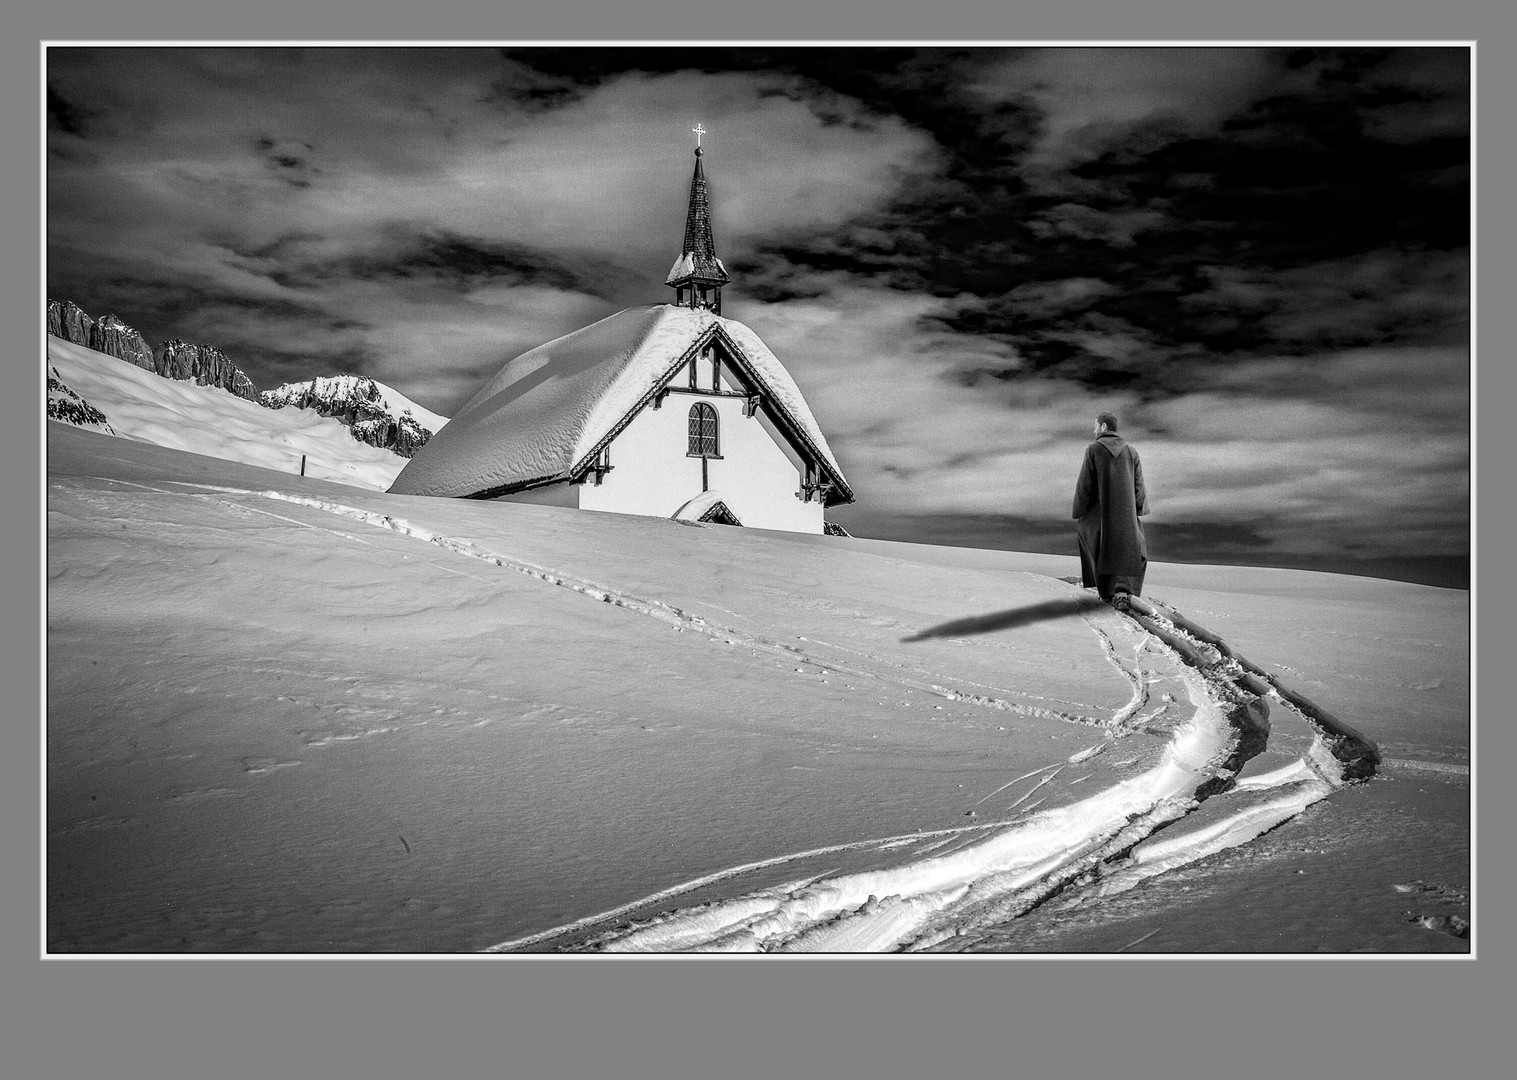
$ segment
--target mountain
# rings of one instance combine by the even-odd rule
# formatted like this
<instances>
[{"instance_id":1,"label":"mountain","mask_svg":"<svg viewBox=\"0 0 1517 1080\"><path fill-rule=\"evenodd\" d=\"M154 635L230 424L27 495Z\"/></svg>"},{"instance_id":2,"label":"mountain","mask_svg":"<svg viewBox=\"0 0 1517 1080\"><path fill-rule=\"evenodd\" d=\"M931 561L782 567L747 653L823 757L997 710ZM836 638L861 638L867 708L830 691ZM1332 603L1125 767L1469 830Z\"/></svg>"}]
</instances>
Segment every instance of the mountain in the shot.
<instances>
[{"instance_id":1,"label":"mountain","mask_svg":"<svg viewBox=\"0 0 1517 1080\"><path fill-rule=\"evenodd\" d=\"M449 419L426 409L389 387L365 376L341 375L288 384L261 394L251 380L218 347L172 339L154 347L114 313L97 320L71 301L47 300L47 331L55 338L123 361L167 379L216 388L272 411L290 406L341 422L356 441L408 459ZM53 419L85 426L109 425L99 408L68 396L73 393L55 369L50 373L48 415Z\"/></svg>"},{"instance_id":2,"label":"mountain","mask_svg":"<svg viewBox=\"0 0 1517 1080\"><path fill-rule=\"evenodd\" d=\"M155 357L154 351L139 332L122 321L114 314L109 314L90 327L88 345L95 350L120 358L142 368L162 374Z\"/></svg>"},{"instance_id":3,"label":"mountain","mask_svg":"<svg viewBox=\"0 0 1517 1080\"><path fill-rule=\"evenodd\" d=\"M48 391L47 414L49 418L77 426L96 429L112 435L117 434L103 413L81 397L64 383L55 366L50 368L47 383Z\"/></svg>"},{"instance_id":4,"label":"mountain","mask_svg":"<svg viewBox=\"0 0 1517 1080\"><path fill-rule=\"evenodd\" d=\"M354 438L373 446L391 450L402 457L411 458L448 419L422 408L393 389L364 376L340 375L287 384L258 395L257 401L268 409L280 409L289 406L312 410L319 415L338 419L349 428Z\"/></svg>"},{"instance_id":5,"label":"mountain","mask_svg":"<svg viewBox=\"0 0 1517 1080\"><path fill-rule=\"evenodd\" d=\"M162 377L179 380L191 380L200 385L218 387L249 401L258 401L258 390L249 378L220 350L212 346L191 344L171 338L157 347L153 354L153 370Z\"/></svg>"},{"instance_id":6,"label":"mountain","mask_svg":"<svg viewBox=\"0 0 1517 1080\"><path fill-rule=\"evenodd\" d=\"M222 351L210 345L194 345L175 339L164 342L155 349L135 330L113 313L97 321L72 302L49 299L47 310L48 332L61 339L117 358L169 379L192 381L200 385L218 387L247 400L256 401L258 392L256 386Z\"/></svg>"},{"instance_id":7,"label":"mountain","mask_svg":"<svg viewBox=\"0 0 1517 1080\"><path fill-rule=\"evenodd\" d=\"M67 341L91 347L91 334L96 321L71 301L58 301L49 299L47 309L48 333Z\"/></svg>"},{"instance_id":8,"label":"mountain","mask_svg":"<svg viewBox=\"0 0 1517 1080\"><path fill-rule=\"evenodd\" d=\"M216 458L378 490L387 490L407 460L394 452L356 440L340 420L299 408L272 410L211 385L161 377L154 371L52 335L47 338L48 417L65 423L105 431L122 438Z\"/></svg>"}]
</instances>

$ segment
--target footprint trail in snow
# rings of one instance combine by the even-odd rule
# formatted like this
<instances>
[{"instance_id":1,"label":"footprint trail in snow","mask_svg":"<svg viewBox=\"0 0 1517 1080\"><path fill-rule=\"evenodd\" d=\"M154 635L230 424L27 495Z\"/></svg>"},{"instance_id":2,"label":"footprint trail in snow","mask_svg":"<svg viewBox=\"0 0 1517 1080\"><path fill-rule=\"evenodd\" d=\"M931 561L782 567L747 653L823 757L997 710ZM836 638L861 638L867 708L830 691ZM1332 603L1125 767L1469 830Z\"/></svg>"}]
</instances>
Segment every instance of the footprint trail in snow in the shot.
<instances>
[{"instance_id":1,"label":"footprint trail in snow","mask_svg":"<svg viewBox=\"0 0 1517 1080\"><path fill-rule=\"evenodd\" d=\"M1105 728L1108 740L1073 754L1067 763L1008 781L992 797L1027 779L1037 781L1005 809L1022 808L1015 819L844 844L733 867L575 922L490 947L489 952L554 951L655 952L692 951L807 952L916 951L972 947L977 934L1005 926L1034 907L1089 905L1151 877L1248 841L1277 826L1344 785L1374 774L1379 751L1363 736L1242 657L1217 637L1168 606L1139 600L1129 616L1149 635L1143 646L1169 658L1180 671L1194 712L1171 728L1161 758L1146 770L1072 803L1041 811L1027 801L1060 770L1091 759L1128 731L1145 729L1168 705L1139 716L1148 702L1145 672L1123 666L1109 637L1087 618L1105 653L1133 688L1132 700L1108 721L944 686L929 675L863 669L852 672L971 704ZM660 601L640 598L421 528L401 519L324 500L269 491L211 489L294 503L418 539L671 624L765 652L849 671L826 643L805 641L835 654L816 661L801 648L735 630ZM800 874L785 884L682 908L668 907L679 898L761 871L859 855L881 857L910 849L892 865L850 873ZM1311 746L1297 759L1274 771L1239 779L1244 765L1268 745L1271 703L1284 707L1312 732Z\"/></svg>"}]
</instances>

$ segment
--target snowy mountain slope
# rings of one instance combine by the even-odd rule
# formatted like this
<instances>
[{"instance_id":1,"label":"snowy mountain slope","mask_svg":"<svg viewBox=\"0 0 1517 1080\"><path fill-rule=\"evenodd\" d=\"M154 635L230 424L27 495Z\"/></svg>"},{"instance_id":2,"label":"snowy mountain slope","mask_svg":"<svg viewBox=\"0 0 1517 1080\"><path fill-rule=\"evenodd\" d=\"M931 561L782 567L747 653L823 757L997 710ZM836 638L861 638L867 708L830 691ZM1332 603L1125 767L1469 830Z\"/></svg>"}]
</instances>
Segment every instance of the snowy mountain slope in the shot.
<instances>
[{"instance_id":1,"label":"snowy mountain slope","mask_svg":"<svg viewBox=\"0 0 1517 1080\"><path fill-rule=\"evenodd\" d=\"M266 408L277 409L289 406L311 410L323 416L337 418L349 428L354 438L373 446L391 450L408 459L447 423L447 419L416 404L394 389L365 376L339 375L283 385L259 395L258 402Z\"/></svg>"},{"instance_id":2,"label":"snowy mountain slope","mask_svg":"<svg viewBox=\"0 0 1517 1080\"><path fill-rule=\"evenodd\" d=\"M83 399L62 381L61 375L56 368L50 368L47 378L47 418L81 427L99 430L112 435L117 434L102 413Z\"/></svg>"},{"instance_id":3,"label":"snowy mountain slope","mask_svg":"<svg viewBox=\"0 0 1517 1080\"><path fill-rule=\"evenodd\" d=\"M339 952L618 948L900 949L1210 951L1469 951L1469 940L1429 929L1469 913L1468 641L1459 631L1469 594L1322 575L1224 569L1152 567L1152 611L1125 619L1061 581L1070 559L743 530L542 507L389 496L50 424L48 464L48 946L55 951ZM1419 722L1368 785L1344 785L1363 757L1345 723L1372 739L1410 696ZM1303 868L1312 874L1312 903L1282 906ZM1220 623L1246 637L1247 661L1213 632ZM1184 602L1167 608L1170 573L1184 578ZM1204 892L1217 910L1195 918Z\"/></svg>"},{"instance_id":4,"label":"snowy mountain slope","mask_svg":"<svg viewBox=\"0 0 1517 1080\"><path fill-rule=\"evenodd\" d=\"M406 461L390 451L358 442L340 422L307 410L272 410L214 387L164 378L118 358L49 335L47 361L59 380L104 415L116 434L153 444L299 474L303 455L306 474L381 490L387 489Z\"/></svg>"},{"instance_id":5,"label":"snowy mountain slope","mask_svg":"<svg viewBox=\"0 0 1517 1080\"><path fill-rule=\"evenodd\" d=\"M449 422L448 418L425 408L386 384L365 376L340 375L287 384L261 394L267 407L298 405L301 400L309 400L312 404L301 406L309 408L318 405L339 409L357 401L372 402L393 417L409 412L423 428L433 435ZM371 386L375 396L369 395Z\"/></svg>"}]
</instances>

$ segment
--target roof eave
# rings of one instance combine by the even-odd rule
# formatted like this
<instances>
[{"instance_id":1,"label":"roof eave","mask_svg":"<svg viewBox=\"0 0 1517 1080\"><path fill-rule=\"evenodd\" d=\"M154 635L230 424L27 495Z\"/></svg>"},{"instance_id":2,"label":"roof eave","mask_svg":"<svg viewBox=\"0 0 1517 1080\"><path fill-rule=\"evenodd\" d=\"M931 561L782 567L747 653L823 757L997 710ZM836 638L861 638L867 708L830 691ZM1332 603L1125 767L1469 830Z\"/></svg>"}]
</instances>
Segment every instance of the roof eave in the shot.
<instances>
[{"instance_id":1,"label":"roof eave","mask_svg":"<svg viewBox=\"0 0 1517 1080\"><path fill-rule=\"evenodd\" d=\"M499 485L456 497L477 500L483 500L496 498L558 483L572 481L574 475L569 471L562 471L555 474Z\"/></svg>"}]
</instances>

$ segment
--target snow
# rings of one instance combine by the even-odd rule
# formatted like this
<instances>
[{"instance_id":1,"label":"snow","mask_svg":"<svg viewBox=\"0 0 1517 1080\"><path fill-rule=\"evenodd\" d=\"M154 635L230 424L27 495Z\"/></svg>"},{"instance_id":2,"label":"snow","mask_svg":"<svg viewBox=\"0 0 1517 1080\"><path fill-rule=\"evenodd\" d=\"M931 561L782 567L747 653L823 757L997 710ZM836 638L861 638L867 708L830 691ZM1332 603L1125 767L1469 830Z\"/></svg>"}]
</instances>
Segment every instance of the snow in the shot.
<instances>
[{"instance_id":1,"label":"snow","mask_svg":"<svg viewBox=\"0 0 1517 1080\"><path fill-rule=\"evenodd\" d=\"M553 507L405 497L234 460L249 439L185 417L190 453L50 422L47 469L46 947L53 953L375 953L728 950L1127 953L1470 953L1471 886L1468 592L1297 572L1154 564L1141 610L1124 617L1065 581L1075 559L723 528ZM62 370L67 383L118 423L133 421L124 391L103 403Z\"/></svg>"},{"instance_id":2,"label":"snow","mask_svg":"<svg viewBox=\"0 0 1517 1080\"><path fill-rule=\"evenodd\" d=\"M394 483L394 493L460 497L518 482L563 477L657 385L702 332L714 325L724 328L778 405L794 419L839 477L843 474L798 386L752 330L707 311L662 305L626 309L512 359L467 402L448 426L419 451Z\"/></svg>"},{"instance_id":3,"label":"snow","mask_svg":"<svg viewBox=\"0 0 1517 1080\"><path fill-rule=\"evenodd\" d=\"M701 516L709 511L719 503L725 505L725 497L720 490L711 489L698 495L681 505L672 516L676 520L690 522L698 522Z\"/></svg>"},{"instance_id":4,"label":"snow","mask_svg":"<svg viewBox=\"0 0 1517 1080\"><path fill-rule=\"evenodd\" d=\"M63 382L56 368L50 368L47 379L47 417L83 427L99 430L112 435L117 434L103 415Z\"/></svg>"},{"instance_id":5,"label":"snow","mask_svg":"<svg viewBox=\"0 0 1517 1080\"><path fill-rule=\"evenodd\" d=\"M700 262L705 262L708 269L713 263L723 280L730 280L724 265L720 259L713 255L702 256L688 250L677 257L666 277L666 285L685 281L695 276Z\"/></svg>"},{"instance_id":6,"label":"snow","mask_svg":"<svg viewBox=\"0 0 1517 1080\"><path fill-rule=\"evenodd\" d=\"M220 457L299 475L303 455L306 475L352 483L385 491L407 462L392 452L358 442L340 421L303 410L271 410L216 388L165 378L117 358L49 335L47 362L66 386L104 415L116 435L161 446ZM407 399L385 387L386 398L405 407Z\"/></svg>"},{"instance_id":7,"label":"snow","mask_svg":"<svg viewBox=\"0 0 1517 1080\"><path fill-rule=\"evenodd\" d=\"M286 405L297 404L310 393L320 400L346 402L366 399L365 394L368 384L372 384L380 394L373 403L398 418L405 412L410 412L413 418L430 433L434 434L448 423L448 418L424 408L390 386L366 376L338 375L282 385L264 394L267 399Z\"/></svg>"}]
</instances>

